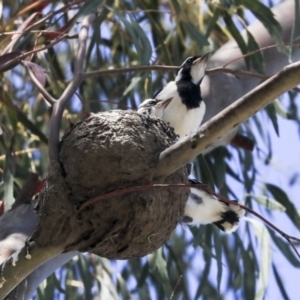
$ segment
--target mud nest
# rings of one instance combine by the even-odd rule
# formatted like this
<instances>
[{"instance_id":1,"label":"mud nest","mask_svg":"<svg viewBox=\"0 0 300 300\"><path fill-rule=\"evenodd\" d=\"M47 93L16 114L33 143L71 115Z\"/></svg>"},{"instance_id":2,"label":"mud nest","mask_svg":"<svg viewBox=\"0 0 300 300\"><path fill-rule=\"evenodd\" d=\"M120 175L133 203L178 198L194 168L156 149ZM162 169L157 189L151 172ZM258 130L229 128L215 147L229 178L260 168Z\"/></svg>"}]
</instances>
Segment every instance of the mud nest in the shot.
<instances>
[{"instance_id":1,"label":"mud nest","mask_svg":"<svg viewBox=\"0 0 300 300\"><path fill-rule=\"evenodd\" d=\"M187 175L186 168L182 168L167 178L155 178L155 169L160 153L176 141L177 137L173 130L162 121L150 116L143 116L134 112L118 111L110 111L96 114L73 127L71 131L62 139L60 150L60 159L61 165L57 170L53 167L50 173L47 185L40 195L38 212L40 217L38 227L32 238L40 245L64 245L65 251L75 250L92 252L103 257L118 259L124 259L143 256L156 250L164 243L174 229L183 211L188 195L188 189L160 189L122 194L112 198L108 198L87 207L83 211L78 211L78 206L85 201L92 198L105 193L129 187L158 183L182 183L187 182Z\"/></svg>"}]
</instances>

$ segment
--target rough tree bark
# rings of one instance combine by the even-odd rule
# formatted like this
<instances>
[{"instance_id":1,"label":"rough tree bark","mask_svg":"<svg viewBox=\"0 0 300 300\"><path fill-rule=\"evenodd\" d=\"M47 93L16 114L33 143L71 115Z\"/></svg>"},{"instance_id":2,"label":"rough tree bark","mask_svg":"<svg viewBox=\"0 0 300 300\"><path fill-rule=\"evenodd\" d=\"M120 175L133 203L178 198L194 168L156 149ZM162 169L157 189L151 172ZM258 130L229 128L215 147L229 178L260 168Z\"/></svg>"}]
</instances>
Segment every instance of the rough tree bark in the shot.
<instances>
[{"instance_id":1,"label":"rough tree bark","mask_svg":"<svg viewBox=\"0 0 300 300\"><path fill-rule=\"evenodd\" d=\"M207 112L204 120L208 120L241 96L253 89L260 81L259 79L250 77L242 77L238 78L229 74L221 73L206 77L202 93L207 105ZM13 210L6 213L0 218L0 229L5 228L0 237L0 260L6 260L9 254L22 247L24 242L25 238L31 235L35 227L36 221L36 215L31 206L27 205L22 205ZM40 283L56 269L76 254L76 252L69 253L60 255L48 261L37 269L15 288L9 296L9 299L21 299L20 294L23 300L30 298L32 294ZM287 0L276 6L273 11L283 30L283 40L289 43L293 24L294 0ZM241 52L234 41L230 41L216 52L210 60L209 68L215 67L219 67L241 56ZM273 74L288 64L288 58L275 48L264 50L264 57L268 74ZM274 44L267 31L261 23L257 22L248 27L262 47L268 46ZM243 59L241 59L228 66L235 69L244 70L245 66ZM298 48L295 53L294 60L295 61L300 59L300 52ZM12 235L17 233L21 227L25 229L20 236ZM4 251L8 244L9 251ZM8 221L8 219L15 220L14 222Z\"/></svg>"}]
</instances>

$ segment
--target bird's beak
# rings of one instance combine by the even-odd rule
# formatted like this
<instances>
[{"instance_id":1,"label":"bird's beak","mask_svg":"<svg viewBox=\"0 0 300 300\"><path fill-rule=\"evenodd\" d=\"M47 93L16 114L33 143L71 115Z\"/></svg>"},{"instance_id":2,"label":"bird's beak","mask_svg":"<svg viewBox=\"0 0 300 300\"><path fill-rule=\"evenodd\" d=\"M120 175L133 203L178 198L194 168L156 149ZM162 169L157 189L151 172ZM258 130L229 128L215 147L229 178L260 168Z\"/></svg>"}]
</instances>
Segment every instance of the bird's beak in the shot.
<instances>
[{"instance_id":1,"label":"bird's beak","mask_svg":"<svg viewBox=\"0 0 300 300\"><path fill-rule=\"evenodd\" d=\"M207 52L207 53L197 59L193 62L193 65L201 65L199 64L206 66L207 63L209 58L210 58L211 52Z\"/></svg>"},{"instance_id":2,"label":"bird's beak","mask_svg":"<svg viewBox=\"0 0 300 300\"><path fill-rule=\"evenodd\" d=\"M200 84L205 74L207 63L211 53L209 52L208 52L194 61L193 64L191 72L192 80L195 84Z\"/></svg>"}]
</instances>

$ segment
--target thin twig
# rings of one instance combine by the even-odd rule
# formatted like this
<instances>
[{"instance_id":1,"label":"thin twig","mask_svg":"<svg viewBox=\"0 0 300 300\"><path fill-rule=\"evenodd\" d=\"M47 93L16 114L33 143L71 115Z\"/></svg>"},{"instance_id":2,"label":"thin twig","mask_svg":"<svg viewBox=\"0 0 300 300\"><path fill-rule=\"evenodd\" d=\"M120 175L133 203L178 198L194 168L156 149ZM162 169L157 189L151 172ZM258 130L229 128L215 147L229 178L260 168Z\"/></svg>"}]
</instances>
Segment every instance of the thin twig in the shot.
<instances>
[{"instance_id":1,"label":"thin twig","mask_svg":"<svg viewBox=\"0 0 300 300\"><path fill-rule=\"evenodd\" d=\"M88 205L94 204L103 200L109 198L129 193L143 191L152 189L171 188L189 188L194 187L197 185L195 184L152 184L150 185L145 185L139 186L129 187L122 189L117 190L103 194L100 195L90 199L81 204L78 209L80 211L84 210ZM199 186L203 189L207 188L207 184L199 184Z\"/></svg>"},{"instance_id":2,"label":"thin twig","mask_svg":"<svg viewBox=\"0 0 300 300\"><path fill-rule=\"evenodd\" d=\"M26 63L26 61L21 61L21 63L26 69L33 83L39 91L43 96L46 101L52 106L58 101L50 95L41 84L37 79L30 68Z\"/></svg>"},{"instance_id":3,"label":"thin twig","mask_svg":"<svg viewBox=\"0 0 300 300\"><path fill-rule=\"evenodd\" d=\"M75 61L74 76L63 93L54 106L52 116L50 121L49 144L49 155L50 161L59 161L59 134L62 116L65 108L67 104L76 91L79 87L83 79L83 68L86 51L86 44L87 44L89 28L92 21L94 20L95 16L94 14L90 14L83 19L81 28L79 33L78 44L78 49L76 59Z\"/></svg>"},{"instance_id":4,"label":"thin twig","mask_svg":"<svg viewBox=\"0 0 300 300\"><path fill-rule=\"evenodd\" d=\"M155 65L149 65L147 66L133 66L126 68L121 68L101 70L84 73L84 79L106 75L111 75L132 72L155 71L155 70L160 71L174 71L178 70L178 66ZM226 73L231 74L235 76L241 76L258 78L264 80L268 80L271 76L253 72L234 69L227 68L223 67L217 67L210 69L206 70L206 75L210 75L220 73ZM294 90L300 93L300 88L295 87Z\"/></svg>"},{"instance_id":5,"label":"thin twig","mask_svg":"<svg viewBox=\"0 0 300 300\"><path fill-rule=\"evenodd\" d=\"M300 44L295 44L292 42L288 43L283 43L272 45L266 46L250 52L240 56L232 60L224 65L223 66L224 68L228 66L230 64L238 60L252 55L256 53L260 52L264 50L275 48L279 46L287 46L299 47ZM296 38L295 40L297 40Z\"/></svg>"},{"instance_id":6,"label":"thin twig","mask_svg":"<svg viewBox=\"0 0 300 300\"><path fill-rule=\"evenodd\" d=\"M126 188L110 192L97 196L86 201L79 206L78 210L81 211L85 209L88 206L109 198L129 193L150 190L156 189L175 188L197 188L205 191L209 194L214 196L222 202L233 205L237 206L254 215L263 221L267 225L284 237L293 248L300 260L300 255L291 240L294 240L300 242L300 238L298 238L288 235L262 216L250 208L243 205L235 201L230 200L216 193L210 188L206 184L200 183L198 184L155 184L139 186L131 187Z\"/></svg>"},{"instance_id":7,"label":"thin twig","mask_svg":"<svg viewBox=\"0 0 300 300\"><path fill-rule=\"evenodd\" d=\"M145 66L133 66L126 68L107 69L103 70L88 72L84 74L84 79L88 78L101 76L104 75L112 75L116 74L132 72L143 71L159 70L166 71L174 71L178 70L179 67L175 66L155 65L149 65Z\"/></svg>"},{"instance_id":8,"label":"thin twig","mask_svg":"<svg viewBox=\"0 0 300 300\"><path fill-rule=\"evenodd\" d=\"M222 196L218 194L211 190L210 193L216 197L221 201L229 204L236 205L240 207L254 215L260 219L266 224L285 238L292 247L296 253L299 259L300 259L300 255L291 240L296 240L294 241L300 242L300 238L297 238L289 235L284 232L277 227L272 223L253 210L241 204L238 204L237 202L229 200ZM195 186L197 185L196 183Z\"/></svg>"},{"instance_id":9,"label":"thin twig","mask_svg":"<svg viewBox=\"0 0 300 300\"><path fill-rule=\"evenodd\" d=\"M170 300L172 300L174 296L176 290L179 285L179 283L180 283L183 276L184 275L180 275L172 292L170 296Z\"/></svg>"},{"instance_id":10,"label":"thin twig","mask_svg":"<svg viewBox=\"0 0 300 300\"><path fill-rule=\"evenodd\" d=\"M31 50L27 52L21 54L13 59L8 61L0 67L4 68L3 69L8 65L12 64L13 62L17 62L24 59L25 58L31 55L47 49L51 48L51 47L65 39L68 35L64 34L62 34L62 35L58 37L45 46L44 46L40 48Z\"/></svg>"}]
</instances>

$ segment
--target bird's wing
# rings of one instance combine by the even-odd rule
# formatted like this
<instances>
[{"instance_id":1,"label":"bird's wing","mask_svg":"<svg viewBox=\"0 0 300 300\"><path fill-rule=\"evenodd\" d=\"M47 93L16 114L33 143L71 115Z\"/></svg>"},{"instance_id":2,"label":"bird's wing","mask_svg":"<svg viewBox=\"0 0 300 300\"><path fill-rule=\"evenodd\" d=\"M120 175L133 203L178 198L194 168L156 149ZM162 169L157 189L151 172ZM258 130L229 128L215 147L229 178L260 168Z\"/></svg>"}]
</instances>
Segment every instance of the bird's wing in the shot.
<instances>
[{"instance_id":1,"label":"bird's wing","mask_svg":"<svg viewBox=\"0 0 300 300\"><path fill-rule=\"evenodd\" d=\"M175 81L171 81L155 96L155 100L159 101L158 102L155 106L154 109L154 115L159 118L162 118L163 120L163 115L165 110L176 95L177 93L177 88L176 83Z\"/></svg>"},{"instance_id":2,"label":"bird's wing","mask_svg":"<svg viewBox=\"0 0 300 300\"><path fill-rule=\"evenodd\" d=\"M155 108L160 109L163 111L164 111L167 106L168 106L171 101L172 101L173 97L170 98L159 102L155 105Z\"/></svg>"},{"instance_id":3,"label":"bird's wing","mask_svg":"<svg viewBox=\"0 0 300 300\"><path fill-rule=\"evenodd\" d=\"M158 93L154 97L156 100L163 101L167 99L175 97L177 94L177 86L175 81L171 81Z\"/></svg>"}]
</instances>

